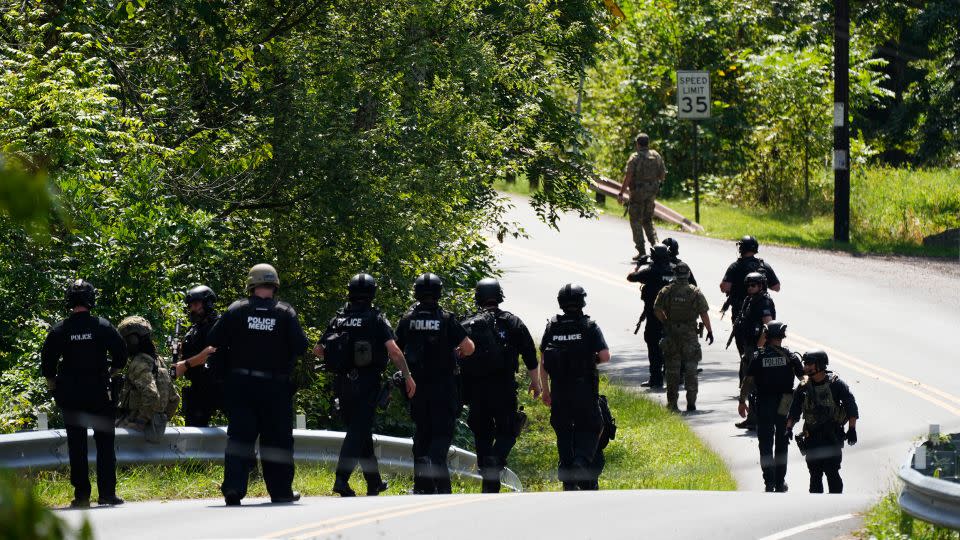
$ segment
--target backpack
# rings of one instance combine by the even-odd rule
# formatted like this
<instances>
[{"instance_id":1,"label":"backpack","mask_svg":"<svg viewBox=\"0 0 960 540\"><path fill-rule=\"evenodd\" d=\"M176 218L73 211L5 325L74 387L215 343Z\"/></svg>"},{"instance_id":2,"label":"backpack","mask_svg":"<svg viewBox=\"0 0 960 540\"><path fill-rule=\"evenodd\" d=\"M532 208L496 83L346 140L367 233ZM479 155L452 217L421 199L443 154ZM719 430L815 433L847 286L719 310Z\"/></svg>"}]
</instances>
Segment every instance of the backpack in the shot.
<instances>
[{"instance_id":1,"label":"backpack","mask_svg":"<svg viewBox=\"0 0 960 540\"><path fill-rule=\"evenodd\" d=\"M555 316L548 325L544 335L549 335L549 340L542 351L542 355L544 368L553 379L563 380L584 377L593 374L596 370L593 351L590 351L585 337L593 324L587 316L576 319L561 319Z\"/></svg>"},{"instance_id":2,"label":"backpack","mask_svg":"<svg viewBox=\"0 0 960 540\"><path fill-rule=\"evenodd\" d=\"M456 369L456 362L453 349L449 344L448 334L450 323L450 315L441 308L424 308L418 304L405 315L409 325L408 337L404 346L404 354L411 369L419 373L453 374ZM417 329L418 321L431 322L439 320L439 330Z\"/></svg>"},{"instance_id":3,"label":"backpack","mask_svg":"<svg viewBox=\"0 0 960 540\"><path fill-rule=\"evenodd\" d=\"M503 372L507 369L506 364L504 347L499 338L496 326L496 316L492 311L482 310L463 321L462 325L475 345L475 350L473 354L460 360L461 373L466 376L481 377Z\"/></svg>"},{"instance_id":4,"label":"backpack","mask_svg":"<svg viewBox=\"0 0 960 540\"><path fill-rule=\"evenodd\" d=\"M608 400L605 395L598 395L598 404L600 409L601 417L603 421L603 431L599 443L599 447L601 450L607 447L610 441L615 439L617 427L616 422L609 407Z\"/></svg>"},{"instance_id":5,"label":"backpack","mask_svg":"<svg viewBox=\"0 0 960 540\"><path fill-rule=\"evenodd\" d=\"M335 330L323 336L320 343L324 348L324 364L327 371L338 373L346 373L355 368L378 367L382 369L385 365L385 355L380 359L375 358L374 347L371 336L372 327L379 315L379 310L373 308L358 312L340 309L329 325ZM343 327L343 322L347 319L361 319L360 326Z\"/></svg>"}]
</instances>

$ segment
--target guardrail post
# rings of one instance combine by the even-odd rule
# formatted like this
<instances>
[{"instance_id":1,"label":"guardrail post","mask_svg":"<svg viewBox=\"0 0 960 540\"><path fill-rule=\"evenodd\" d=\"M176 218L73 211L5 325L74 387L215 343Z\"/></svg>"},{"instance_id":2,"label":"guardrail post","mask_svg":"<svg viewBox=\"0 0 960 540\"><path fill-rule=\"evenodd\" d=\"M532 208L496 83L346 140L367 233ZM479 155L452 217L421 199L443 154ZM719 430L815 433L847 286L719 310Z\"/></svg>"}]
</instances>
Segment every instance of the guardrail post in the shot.
<instances>
[{"instance_id":1,"label":"guardrail post","mask_svg":"<svg viewBox=\"0 0 960 540\"><path fill-rule=\"evenodd\" d=\"M296 429L306 429L306 422L305 415L303 414L297 414L296 417Z\"/></svg>"},{"instance_id":2,"label":"guardrail post","mask_svg":"<svg viewBox=\"0 0 960 540\"><path fill-rule=\"evenodd\" d=\"M48 415L42 412L38 412L37 417L37 431L43 431L48 430Z\"/></svg>"}]
</instances>

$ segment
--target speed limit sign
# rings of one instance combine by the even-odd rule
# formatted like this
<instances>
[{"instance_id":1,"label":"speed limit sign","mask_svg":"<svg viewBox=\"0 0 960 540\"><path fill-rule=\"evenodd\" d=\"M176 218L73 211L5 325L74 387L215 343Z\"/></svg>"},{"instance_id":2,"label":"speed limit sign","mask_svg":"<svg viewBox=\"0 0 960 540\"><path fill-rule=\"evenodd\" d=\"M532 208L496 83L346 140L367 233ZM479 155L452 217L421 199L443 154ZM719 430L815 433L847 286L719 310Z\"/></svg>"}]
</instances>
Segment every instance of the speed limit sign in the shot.
<instances>
[{"instance_id":1,"label":"speed limit sign","mask_svg":"<svg viewBox=\"0 0 960 540\"><path fill-rule=\"evenodd\" d=\"M678 118L685 119L706 119L711 117L710 82L709 71L677 71L677 96Z\"/></svg>"}]
</instances>

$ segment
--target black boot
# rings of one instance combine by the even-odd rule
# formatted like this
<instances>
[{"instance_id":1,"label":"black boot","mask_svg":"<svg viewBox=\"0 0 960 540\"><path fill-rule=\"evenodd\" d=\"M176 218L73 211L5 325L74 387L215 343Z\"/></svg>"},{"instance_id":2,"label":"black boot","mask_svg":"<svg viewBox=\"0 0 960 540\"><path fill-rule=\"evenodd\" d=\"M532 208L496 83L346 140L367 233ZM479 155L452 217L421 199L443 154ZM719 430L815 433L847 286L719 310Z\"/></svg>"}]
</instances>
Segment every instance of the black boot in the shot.
<instances>
[{"instance_id":1,"label":"black boot","mask_svg":"<svg viewBox=\"0 0 960 540\"><path fill-rule=\"evenodd\" d=\"M376 496L388 489L388 484L383 480L379 474L369 474L364 476L367 487L366 496Z\"/></svg>"},{"instance_id":2,"label":"black boot","mask_svg":"<svg viewBox=\"0 0 960 540\"><path fill-rule=\"evenodd\" d=\"M347 478L341 476L337 476L332 491L342 497L352 497L356 496L356 494L349 485Z\"/></svg>"},{"instance_id":3,"label":"black boot","mask_svg":"<svg viewBox=\"0 0 960 540\"><path fill-rule=\"evenodd\" d=\"M120 505L124 504L125 500L115 495L102 496L98 497L98 505L109 505L113 506Z\"/></svg>"}]
</instances>

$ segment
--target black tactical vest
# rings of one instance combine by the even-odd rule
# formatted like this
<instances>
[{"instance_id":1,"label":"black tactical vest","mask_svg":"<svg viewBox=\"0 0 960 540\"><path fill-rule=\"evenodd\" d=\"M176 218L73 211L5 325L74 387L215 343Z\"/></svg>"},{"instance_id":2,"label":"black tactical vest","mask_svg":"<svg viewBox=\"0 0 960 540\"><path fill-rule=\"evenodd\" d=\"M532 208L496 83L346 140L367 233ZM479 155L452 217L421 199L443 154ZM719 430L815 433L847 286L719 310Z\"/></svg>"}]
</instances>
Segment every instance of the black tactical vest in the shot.
<instances>
[{"instance_id":1,"label":"black tactical vest","mask_svg":"<svg viewBox=\"0 0 960 540\"><path fill-rule=\"evenodd\" d=\"M595 352L591 350L589 338L595 323L586 315L573 317L563 315L552 317L545 331L546 344L542 351L544 367L552 379L560 381L585 377L595 377L597 372L595 358Z\"/></svg>"},{"instance_id":2,"label":"black tactical vest","mask_svg":"<svg viewBox=\"0 0 960 540\"><path fill-rule=\"evenodd\" d=\"M455 373L457 368L455 355L449 341L450 314L438 306L426 306L418 304L403 317L407 322L406 334L404 338L404 354L410 369L416 374L429 375L450 375Z\"/></svg>"}]
</instances>

